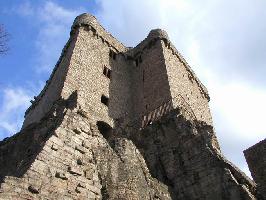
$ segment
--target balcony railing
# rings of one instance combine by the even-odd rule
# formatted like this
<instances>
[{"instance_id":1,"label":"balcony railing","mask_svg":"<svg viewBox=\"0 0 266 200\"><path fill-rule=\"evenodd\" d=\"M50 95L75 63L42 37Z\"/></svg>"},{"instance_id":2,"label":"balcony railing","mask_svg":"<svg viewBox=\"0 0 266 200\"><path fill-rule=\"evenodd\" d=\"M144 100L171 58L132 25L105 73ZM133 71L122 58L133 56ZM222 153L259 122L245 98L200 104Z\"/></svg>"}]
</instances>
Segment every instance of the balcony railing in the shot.
<instances>
[{"instance_id":1,"label":"balcony railing","mask_svg":"<svg viewBox=\"0 0 266 200\"><path fill-rule=\"evenodd\" d=\"M187 118L191 120L197 120L196 116L189 104L186 101L179 93L175 98L171 99L164 103L160 106L150 112L142 117L142 121L141 128L143 128L150 124L154 123L153 122L158 120L163 116L168 113L172 110L176 108L179 108L181 113Z\"/></svg>"}]
</instances>

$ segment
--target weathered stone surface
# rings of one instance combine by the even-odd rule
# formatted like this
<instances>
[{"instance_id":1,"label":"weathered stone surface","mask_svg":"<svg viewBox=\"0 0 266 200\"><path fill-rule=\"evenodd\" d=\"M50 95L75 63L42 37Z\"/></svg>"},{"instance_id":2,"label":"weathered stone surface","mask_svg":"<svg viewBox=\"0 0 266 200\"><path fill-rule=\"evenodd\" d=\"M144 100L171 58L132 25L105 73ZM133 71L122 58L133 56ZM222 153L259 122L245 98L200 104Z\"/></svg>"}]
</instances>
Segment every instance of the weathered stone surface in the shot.
<instances>
[{"instance_id":1,"label":"weathered stone surface","mask_svg":"<svg viewBox=\"0 0 266 200\"><path fill-rule=\"evenodd\" d=\"M258 190L258 195L262 198L264 197L266 200L266 138L258 143L244 151L244 154L246 159L253 178L257 184Z\"/></svg>"},{"instance_id":2,"label":"weathered stone surface","mask_svg":"<svg viewBox=\"0 0 266 200\"><path fill-rule=\"evenodd\" d=\"M71 35L53 72L45 87L26 113L23 128L19 133L0 142L0 199L131 199L148 200L152 199L209 200L247 200L256 199L256 184L222 156L212 125L211 115L208 106L209 96L207 91L186 62L171 43L166 33L161 30L152 30L146 39L134 48L127 48L104 30L94 17L88 14L83 14L76 19L72 27Z\"/></svg>"},{"instance_id":3,"label":"weathered stone surface","mask_svg":"<svg viewBox=\"0 0 266 200\"><path fill-rule=\"evenodd\" d=\"M66 173L60 172L56 172L55 177L63 179L63 180L67 180L68 179L68 175Z\"/></svg>"}]
</instances>

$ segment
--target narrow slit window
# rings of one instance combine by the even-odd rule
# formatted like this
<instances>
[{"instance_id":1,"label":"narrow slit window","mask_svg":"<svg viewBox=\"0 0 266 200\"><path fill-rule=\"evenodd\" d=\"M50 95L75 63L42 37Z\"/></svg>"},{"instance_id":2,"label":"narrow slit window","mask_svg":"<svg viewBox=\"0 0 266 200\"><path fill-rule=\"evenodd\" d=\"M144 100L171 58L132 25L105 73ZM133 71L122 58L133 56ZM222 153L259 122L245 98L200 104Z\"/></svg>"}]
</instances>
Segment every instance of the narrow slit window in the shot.
<instances>
[{"instance_id":1,"label":"narrow slit window","mask_svg":"<svg viewBox=\"0 0 266 200\"><path fill-rule=\"evenodd\" d=\"M138 66L138 59L135 60L136 66Z\"/></svg>"},{"instance_id":2,"label":"narrow slit window","mask_svg":"<svg viewBox=\"0 0 266 200\"><path fill-rule=\"evenodd\" d=\"M108 74L107 73L107 67L104 67L103 72L104 75Z\"/></svg>"},{"instance_id":3,"label":"narrow slit window","mask_svg":"<svg viewBox=\"0 0 266 200\"><path fill-rule=\"evenodd\" d=\"M104 105L108 106L109 100L109 98L104 95L101 96L101 101Z\"/></svg>"},{"instance_id":4,"label":"narrow slit window","mask_svg":"<svg viewBox=\"0 0 266 200\"><path fill-rule=\"evenodd\" d=\"M104 66L103 73L104 75L110 79L111 75L111 70L109 68L105 67Z\"/></svg>"},{"instance_id":5,"label":"narrow slit window","mask_svg":"<svg viewBox=\"0 0 266 200\"><path fill-rule=\"evenodd\" d=\"M111 70L109 69L108 68L106 76L110 79L111 75Z\"/></svg>"},{"instance_id":6,"label":"narrow slit window","mask_svg":"<svg viewBox=\"0 0 266 200\"><path fill-rule=\"evenodd\" d=\"M116 53L113 52L113 59L116 60Z\"/></svg>"},{"instance_id":7,"label":"narrow slit window","mask_svg":"<svg viewBox=\"0 0 266 200\"><path fill-rule=\"evenodd\" d=\"M116 60L116 53L114 51L110 50L109 52L109 56L114 60Z\"/></svg>"},{"instance_id":8,"label":"narrow slit window","mask_svg":"<svg viewBox=\"0 0 266 200\"><path fill-rule=\"evenodd\" d=\"M140 55L139 59L139 63L142 63L142 57Z\"/></svg>"}]
</instances>

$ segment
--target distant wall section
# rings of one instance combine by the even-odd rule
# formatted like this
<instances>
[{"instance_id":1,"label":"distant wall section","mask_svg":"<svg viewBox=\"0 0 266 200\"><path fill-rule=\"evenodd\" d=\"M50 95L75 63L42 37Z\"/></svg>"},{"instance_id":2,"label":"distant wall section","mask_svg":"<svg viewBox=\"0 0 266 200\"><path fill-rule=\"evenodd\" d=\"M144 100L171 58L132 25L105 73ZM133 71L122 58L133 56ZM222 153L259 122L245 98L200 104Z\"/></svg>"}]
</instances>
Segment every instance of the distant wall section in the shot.
<instances>
[{"instance_id":1,"label":"distant wall section","mask_svg":"<svg viewBox=\"0 0 266 200\"><path fill-rule=\"evenodd\" d=\"M259 191L264 198L266 197L266 139L265 139L251 147L244 151L244 154L253 178L257 185Z\"/></svg>"}]
</instances>

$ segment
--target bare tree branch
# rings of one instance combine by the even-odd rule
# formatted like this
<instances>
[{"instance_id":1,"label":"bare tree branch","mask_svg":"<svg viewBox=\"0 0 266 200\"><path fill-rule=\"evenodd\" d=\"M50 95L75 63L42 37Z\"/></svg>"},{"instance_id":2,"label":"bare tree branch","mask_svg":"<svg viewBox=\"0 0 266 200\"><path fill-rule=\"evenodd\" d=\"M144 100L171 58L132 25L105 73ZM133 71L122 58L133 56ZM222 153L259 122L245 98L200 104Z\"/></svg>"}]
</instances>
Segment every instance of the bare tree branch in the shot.
<instances>
[{"instance_id":1,"label":"bare tree branch","mask_svg":"<svg viewBox=\"0 0 266 200\"><path fill-rule=\"evenodd\" d=\"M7 44L9 40L9 35L6 31L3 25L0 25L0 55L2 54L6 54L9 49Z\"/></svg>"}]
</instances>

